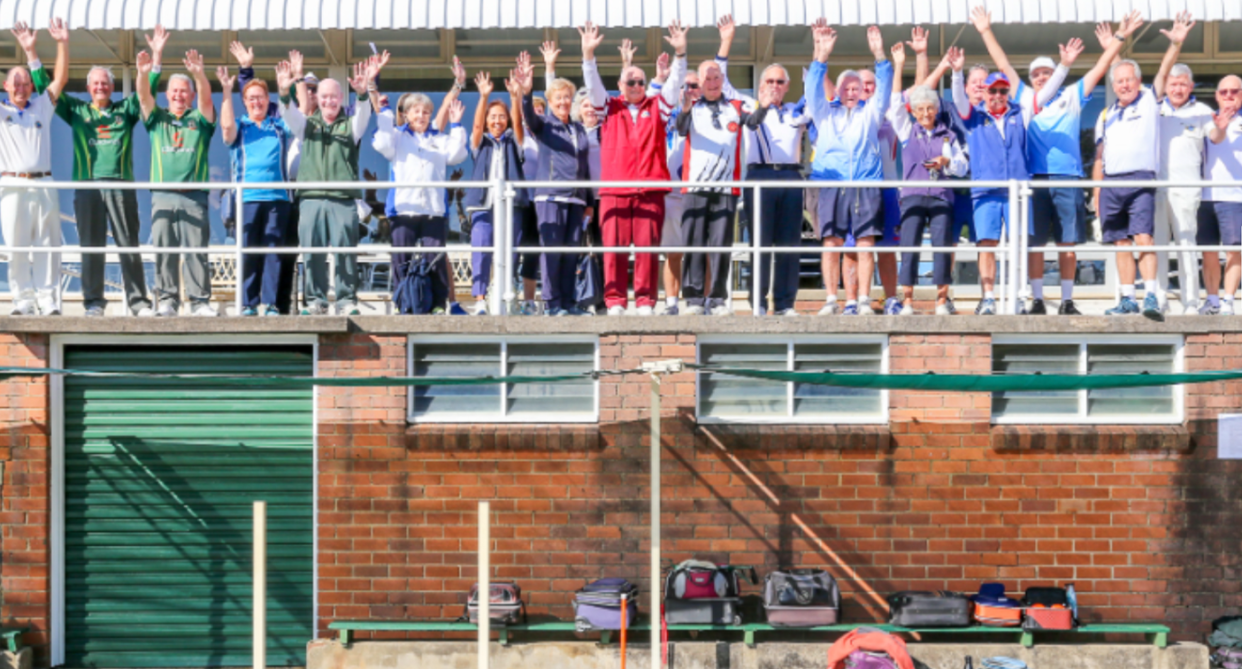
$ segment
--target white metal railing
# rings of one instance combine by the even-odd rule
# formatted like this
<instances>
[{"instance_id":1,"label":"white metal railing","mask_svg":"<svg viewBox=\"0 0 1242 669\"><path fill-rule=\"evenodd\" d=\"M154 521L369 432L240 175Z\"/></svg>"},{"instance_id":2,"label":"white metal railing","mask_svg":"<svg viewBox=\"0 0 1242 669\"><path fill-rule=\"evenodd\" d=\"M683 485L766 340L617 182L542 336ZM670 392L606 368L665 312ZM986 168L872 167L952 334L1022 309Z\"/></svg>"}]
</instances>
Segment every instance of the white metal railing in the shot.
<instances>
[{"instance_id":1,"label":"white metal railing","mask_svg":"<svg viewBox=\"0 0 1242 669\"><path fill-rule=\"evenodd\" d=\"M492 245L483 247L461 244L436 247L437 252L480 252L493 254L494 276L499 278L501 291L489 290L489 313L504 314L516 295L511 264L516 253L732 253L740 249L738 244L716 247L677 246L571 247L514 246L513 241L514 205L517 189L622 187L627 188L739 188L753 192L753 202L760 203L763 190L777 188L872 188L927 187L1005 189L1010 209L1024 222L1030 219L1030 200L1035 188L1167 188L1242 187L1242 182L1092 180L1070 181L799 181L723 181L701 182L679 181L530 181L514 182L496 181L380 182L282 182L260 183L224 182L184 183L31 181L31 187L76 190L88 185L104 190L233 190L235 217L237 221L233 251L237 265L235 309L240 313L243 305L244 257L248 254L329 254L424 253L429 248L372 245L353 247L245 247L242 231L245 190L369 190L398 188L491 189L494 236ZM997 261L996 283L1000 314L1018 314L1022 290L1027 280L1028 234L1016 234L1007 223L995 248L972 245L941 247L925 245L880 246L866 247L866 253L943 252L994 253ZM752 302L757 304L767 296L757 295L763 254L788 254L859 253L859 247L782 247L761 245L762 208L756 206L751 213L750 246L740 246L751 259ZM0 254L23 253L184 255L211 252L207 248L157 247L10 246L5 242ZM1073 250L1107 254L1146 252L1242 252L1242 247L1218 245L1194 245L1124 246L1084 243ZM1063 247L1048 247L1046 252L1057 252Z\"/></svg>"}]
</instances>

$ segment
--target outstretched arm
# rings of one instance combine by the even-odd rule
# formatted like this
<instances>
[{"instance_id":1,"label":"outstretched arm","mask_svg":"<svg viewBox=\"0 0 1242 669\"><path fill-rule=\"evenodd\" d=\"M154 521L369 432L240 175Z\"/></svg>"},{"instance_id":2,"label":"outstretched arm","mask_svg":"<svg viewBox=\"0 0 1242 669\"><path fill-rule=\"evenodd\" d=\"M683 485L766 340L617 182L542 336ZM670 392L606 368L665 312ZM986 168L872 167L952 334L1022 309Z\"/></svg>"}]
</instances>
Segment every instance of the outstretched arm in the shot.
<instances>
[{"instance_id":1,"label":"outstretched arm","mask_svg":"<svg viewBox=\"0 0 1242 669\"><path fill-rule=\"evenodd\" d=\"M583 27L578 28L581 38L583 61L583 78L588 97L594 107L598 110L604 110L607 102L607 91L600 77L595 57L595 50L603 40L603 36L599 32L598 26L588 21Z\"/></svg>"},{"instance_id":2,"label":"outstretched arm","mask_svg":"<svg viewBox=\"0 0 1242 669\"><path fill-rule=\"evenodd\" d=\"M48 29L50 34L57 43L57 59L54 69L54 75L52 81L46 90L52 103L56 103L68 82L70 61L69 54L69 33L65 20L58 18L53 18L50 23ZM36 55L34 63L38 60Z\"/></svg>"},{"instance_id":3,"label":"outstretched arm","mask_svg":"<svg viewBox=\"0 0 1242 669\"><path fill-rule=\"evenodd\" d=\"M443 131L447 126L452 103L458 99L466 84L467 78L466 70L455 55L451 68L454 78L454 83L442 101L439 109L431 125L438 131Z\"/></svg>"},{"instance_id":4,"label":"outstretched arm","mask_svg":"<svg viewBox=\"0 0 1242 669\"><path fill-rule=\"evenodd\" d=\"M137 93L143 119L147 119L156 107L156 101L151 88L149 78L153 65L151 54L144 50L137 55L136 64L138 72Z\"/></svg>"},{"instance_id":5,"label":"outstretched arm","mask_svg":"<svg viewBox=\"0 0 1242 669\"><path fill-rule=\"evenodd\" d=\"M1160 31L1169 39L1169 45L1164 56L1159 70L1153 82L1153 88L1158 99L1164 97L1166 84L1169 73L1178 60L1184 41L1193 27L1196 23L1189 12L1183 12L1178 14L1171 29Z\"/></svg>"},{"instance_id":6,"label":"outstretched arm","mask_svg":"<svg viewBox=\"0 0 1242 669\"><path fill-rule=\"evenodd\" d=\"M1012 66L1006 54L993 33L991 25L991 14L982 6L976 6L971 13L971 21L980 34L989 54L996 66L1008 79L1011 83L1011 95L1017 95L1018 85L1022 80L1018 73Z\"/></svg>"},{"instance_id":7,"label":"outstretched arm","mask_svg":"<svg viewBox=\"0 0 1242 669\"><path fill-rule=\"evenodd\" d=\"M916 71L914 80L916 85L928 78L928 72L929 66L927 53L928 47L928 31L916 25L912 30L911 39L905 43L914 51L916 58ZM895 66L897 79L895 90L900 91L901 68Z\"/></svg>"},{"instance_id":8,"label":"outstretched arm","mask_svg":"<svg viewBox=\"0 0 1242 669\"><path fill-rule=\"evenodd\" d=\"M902 90L902 73L906 61L905 46L900 40L891 47L890 52L891 52L894 74L892 86L892 92L896 94L900 94Z\"/></svg>"},{"instance_id":9,"label":"outstretched arm","mask_svg":"<svg viewBox=\"0 0 1242 669\"><path fill-rule=\"evenodd\" d=\"M670 75L661 92L664 101L668 110L675 108L679 101L680 90L686 77L687 69L687 38L688 28L683 26L679 21L673 21L668 28L669 34L664 39L674 50L673 66Z\"/></svg>"},{"instance_id":10,"label":"outstretched arm","mask_svg":"<svg viewBox=\"0 0 1242 669\"><path fill-rule=\"evenodd\" d=\"M1104 79L1113 63L1120 54L1124 46L1124 39L1130 37L1144 22L1138 11L1134 11L1125 18L1120 25L1115 36L1107 22L1097 25L1096 33L1104 51L1097 63L1082 79L1084 94L1088 94L1098 83Z\"/></svg>"},{"instance_id":11,"label":"outstretched arm","mask_svg":"<svg viewBox=\"0 0 1242 669\"><path fill-rule=\"evenodd\" d=\"M222 132L222 138L226 146L231 146L236 142L237 130L233 102L233 89L235 78L229 75L227 67L221 66L217 68L217 76L222 86L222 102L220 118L220 124Z\"/></svg>"},{"instance_id":12,"label":"outstretched arm","mask_svg":"<svg viewBox=\"0 0 1242 669\"><path fill-rule=\"evenodd\" d=\"M476 150L480 147L486 128L486 114L489 104L489 98L494 88L488 72L481 71L476 74L475 83L478 90L478 102L473 119L470 140L471 149Z\"/></svg>"},{"instance_id":13,"label":"outstretched arm","mask_svg":"<svg viewBox=\"0 0 1242 669\"><path fill-rule=\"evenodd\" d=\"M206 75L202 57L196 50L189 50L185 56L184 65L194 80L197 94L197 108L200 114L210 123L215 123L215 110L211 94L210 82Z\"/></svg>"},{"instance_id":14,"label":"outstretched arm","mask_svg":"<svg viewBox=\"0 0 1242 669\"><path fill-rule=\"evenodd\" d=\"M958 47L950 47L946 52L944 56L933 71L923 79L916 79L916 81L934 90L939 88L941 80L945 74L951 70L951 65L954 60L959 57L964 58L964 51Z\"/></svg>"}]
</instances>

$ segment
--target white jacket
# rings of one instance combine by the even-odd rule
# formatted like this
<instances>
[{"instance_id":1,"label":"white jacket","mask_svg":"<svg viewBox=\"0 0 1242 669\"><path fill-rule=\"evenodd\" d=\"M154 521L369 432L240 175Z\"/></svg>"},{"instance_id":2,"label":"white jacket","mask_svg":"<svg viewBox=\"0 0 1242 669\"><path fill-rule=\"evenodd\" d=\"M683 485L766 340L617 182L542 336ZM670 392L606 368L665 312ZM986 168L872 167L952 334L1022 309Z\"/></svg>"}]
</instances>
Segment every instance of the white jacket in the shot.
<instances>
[{"instance_id":1,"label":"white jacket","mask_svg":"<svg viewBox=\"0 0 1242 669\"><path fill-rule=\"evenodd\" d=\"M460 124L453 124L447 133L416 133L406 125L395 126L392 109L384 109L377 117L378 126L372 144L374 149L390 161L394 180L398 182L442 182L447 180L447 167L462 163L467 158L467 136ZM394 207L398 215L417 216L445 216L445 190L441 188L398 188L394 195Z\"/></svg>"}]
</instances>

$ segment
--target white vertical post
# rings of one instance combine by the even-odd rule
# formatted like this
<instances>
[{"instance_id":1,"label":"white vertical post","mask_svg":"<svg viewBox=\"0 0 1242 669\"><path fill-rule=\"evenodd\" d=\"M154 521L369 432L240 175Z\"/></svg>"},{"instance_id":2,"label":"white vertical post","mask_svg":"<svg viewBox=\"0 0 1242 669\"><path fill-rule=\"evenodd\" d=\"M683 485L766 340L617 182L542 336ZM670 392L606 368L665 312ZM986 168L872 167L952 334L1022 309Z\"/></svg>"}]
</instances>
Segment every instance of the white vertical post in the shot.
<instances>
[{"instance_id":1,"label":"white vertical post","mask_svg":"<svg viewBox=\"0 0 1242 669\"><path fill-rule=\"evenodd\" d=\"M760 278L763 270L761 263L761 247L760 242L762 185L756 184L753 190L752 233L752 280L751 291L752 315L756 317L760 316L760 305L766 306L766 291L760 291L761 282ZM769 273L769 284L774 284L775 265Z\"/></svg>"},{"instance_id":2,"label":"white vertical post","mask_svg":"<svg viewBox=\"0 0 1242 669\"><path fill-rule=\"evenodd\" d=\"M503 194L506 188L503 178L497 178L489 187L492 192L493 243L490 249L493 272L492 277L486 277L488 285L492 287L488 293L488 313L494 315L504 315L503 281L497 282L495 278L504 277L509 271L510 264L508 256L504 251L509 232L506 226L506 209L503 204Z\"/></svg>"},{"instance_id":3,"label":"white vertical post","mask_svg":"<svg viewBox=\"0 0 1242 669\"><path fill-rule=\"evenodd\" d=\"M505 263L505 271L502 275L501 279L503 305L502 306L502 313L506 313L509 306L515 298L515 290L513 282L514 271L520 261L520 257L514 258L514 226L517 224L514 199L511 195L510 188L506 182L499 192L502 199L502 209L505 214L503 218L504 236L497 238L506 240L502 246ZM523 240L523 244L529 244L531 240Z\"/></svg>"},{"instance_id":4,"label":"white vertical post","mask_svg":"<svg viewBox=\"0 0 1242 669\"><path fill-rule=\"evenodd\" d=\"M1020 262L1018 258L1020 251L1018 228L1021 223L1020 219L1019 186L1017 180L1010 180L1008 196L1008 215L1003 228L1007 236L1008 247L1006 255L1009 261L1007 268L1007 284L1005 288L1006 301L1005 308L1001 313L1018 314L1018 296L1022 278L1018 275L1020 268Z\"/></svg>"},{"instance_id":5,"label":"white vertical post","mask_svg":"<svg viewBox=\"0 0 1242 669\"><path fill-rule=\"evenodd\" d=\"M651 541L650 584L649 635L652 657L650 665L651 669L659 669L662 665L660 637L661 595L661 568L660 564L661 552L660 539L661 483L660 474L661 452L661 399L660 394L661 382L658 373L651 373L650 457L651 463L650 487Z\"/></svg>"},{"instance_id":6,"label":"white vertical post","mask_svg":"<svg viewBox=\"0 0 1242 669\"><path fill-rule=\"evenodd\" d=\"M235 203L234 207L235 227L236 257L235 275L236 279L235 302L235 316L241 316L243 308L244 282L243 264L244 260L244 246L243 242L244 234L243 195L244 190L238 182L235 191Z\"/></svg>"},{"instance_id":7,"label":"white vertical post","mask_svg":"<svg viewBox=\"0 0 1242 669\"><path fill-rule=\"evenodd\" d=\"M478 629L478 669L488 669L490 662L489 652L490 628L490 503L482 500L478 505L478 588L479 598L477 631Z\"/></svg>"},{"instance_id":8,"label":"white vertical post","mask_svg":"<svg viewBox=\"0 0 1242 669\"><path fill-rule=\"evenodd\" d=\"M253 597L253 642L252 657L253 669L263 669L267 666L266 655L266 557L267 553L266 538L266 501L254 501L253 506L253 581L252 589Z\"/></svg>"},{"instance_id":9,"label":"white vertical post","mask_svg":"<svg viewBox=\"0 0 1242 669\"><path fill-rule=\"evenodd\" d=\"M1018 249L1019 283L1019 300L1016 312L1020 313L1027 295L1026 288L1030 272L1029 261L1029 237L1032 189L1028 182L1023 182L1019 191L1020 215L1019 231L1015 245ZM1043 273L1043 255L1041 254L1039 273L1042 279Z\"/></svg>"}]
</instances>

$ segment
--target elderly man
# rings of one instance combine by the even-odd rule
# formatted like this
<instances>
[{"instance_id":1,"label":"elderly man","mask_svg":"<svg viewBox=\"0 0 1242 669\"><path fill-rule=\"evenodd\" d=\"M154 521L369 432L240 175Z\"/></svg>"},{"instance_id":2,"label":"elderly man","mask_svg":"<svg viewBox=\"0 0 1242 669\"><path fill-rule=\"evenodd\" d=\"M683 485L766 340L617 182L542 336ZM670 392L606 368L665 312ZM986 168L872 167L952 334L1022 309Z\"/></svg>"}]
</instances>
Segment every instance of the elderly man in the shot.
<instances>
[{"instance_id":1,"label":"elderly man","mask_svg":"<svg viewBox=\"0 0 1242 669\"><path fill-rule=\"evenodd\" d=\"M303 72L287 60L276 68L281 102L281 114L294 136L302 140L302 151L297 181L316 182L332 181L351 182L358 181L359 144L365 134L372 110L368 93L378 72L378 63L374 60L357 64L349 83L358 97L355 113L351 116L342 113L346 97L340 85L335 79L325 79L319 83L317 94L318 110L308 117L297 107L291 105L290 90L294 83L303 79ZM299 204L299 239L302 246L357 247L359 232L359 219L354 200L361 198L361 191L351 188L327 188L302 191ZM306 297L308 304L302 315L320 315L328 313L328 272L326 254L312 253L304 258L307 268ZM358 277L356 256L352 254L337 254L335 272L336 310L338 314L358 315L357 298Z\"/></svg>"},{"instance_id":2,"label":"elderly man","mask_svg":"<svg viewBox=\"0 0 1242 669\"><path fill-rule=\"evenodd\" d=\"M1230 75L1221 79L1216 92L1219 112L1214 118L1213 140L1207 144L1205 175L1210 181L1242 181L1242 117L1238 116L1242 101L1242 78ZM1202 202L1199 209L1197 242L1201 245L1215 245L1242 246L1242 187L1212 187L1204 189ZM1204 276L1208 294L1208 304L1201 313L1233 315L1235 294L1242 278L1242 253L1231 251L1226 253L1226 268L1223 298L1218 295L1220 280L1219 255L1215 252L1204 253Z\"/></svg>"},{"instance_id":3,"label":"elderly man","mask_svg":"<svg viewBox=\"0 0 1242 669\"><path fill-rule=\"evenodd\" d=\"M807 108L819 129L811 179L834 181L882 181L883 169L879 147L879 134L889 104L894 73L885 53L879 27L872 26L867 33L869 47L876 61L877 88L871 104L862 105L862 81L857 71L847 70L839 75L836 83L837 99L829 103L824 97L823 80L837 35L822 18L813 25L815 56L807 75L806 90ZM875 258L867 251L883 233L882 196L878 188L866 188L828 188L821 191L818 204L818 220L824 247L841 247L847 236L853 236L860 251L857 286L853 290L847 281L844 315L874 314L870 304L870 287ZM840 263L836 253L825 253L823 262L828 299L820 315L837 313L835 289L839 279Z\"/></svg>"},{"instance_id":4,"label":"elderly man","mask_svg":"<svg viewBox=\"0 0 1242 669\"><path fill-rule=\"evenodd\" d=\"M1197 181L1204 175L1207 145L1214 126L1214 112L1209 106L1196 100L1193 95L1194 83L1192 70L1186 65L1177 62L1184 40L1195 23L1189 13L1178 14L1171 29L1162 31L1170 42L1152 86L1160 102L1160 180ZM1168 245L1172 239L1179 246L1191 246L1195 244L1202 189L1170 187L1157 190L1154 239L1156 245ZM1199 314L1199 291L1198 262L1194 251L1185 250L1178 254L1179 285L1183 314ZM1166 290L1168 286L1168 253L1157 253L1157 278L1161 291L1161 309L1167 311ZM1212 311L1210 306L1205 308L1205 313Z\"/></svg>"},{"instance_id":5,"label":"elderly man","mask_svg":"<svg viewBox=\"0 0 1242 669\"><path fill-rule=\"evenodd\" d=\"M660 182L669 180L665 131L670 112L677 101L686 72L687 29L674 21L665 40L674 48L675 56L671 73L658 95L648 96L646 76L642 69L632 66L623 69L618 83L622 95L609 99L593 54L604 38L594 24L588 23L581 29L585 88L597 113L603 117L601 135L601 181L645 181ZM654 185L650 187L605 187L600 189L600 219L604 245L608 247L658 246L664 214L664 199L669 190L666 186ZM627 300L628 254L612 252L604 254L605 300L610 316L626 314ZM634 282L635 301L638 315L652 315L657 298L659 264L656 254L638 252L635 263Z\"/></svg>"},{"instance_id":6,"label":"elderly man","mask_svg":"<svg viewBox=\"0 0 1242 669\"><path fill-rule=\"evenodd\" d=\"M138 96L145 125L151 140L151 181L158 183L202 183L208 181L208 155L210 143L216 129L216 119L209 81L204 71L203 58L192 49L185 56L184 65L193 77L182 74L171 75L166 91L169 104L167 109L158 108L146 75L157 65L150 54L144 51L138 55ZM206 248L210 240L210 223L208 213L208 190L152 190L152 242L159 247ZM183 273L192 316L217 316L210 304L211 293L208 257L203 253L183 256L174 254L159 255L156 265L157 317L175 317L179 312ZM167 32L158 26L155 39L167 41ZM196 108L191 108L191 102L196 100Z\"/></svg>"},{"instance_id":7,"label":"elderly man","mask_svg":"<svg viewBox=\"0 0 1242 669\"><path fill-rule=\"evenodd\" d=\"M106 247L108 230L119 247L138 247L140 226L136 191L107 189L106 182L133 181L132 136L135 127L141 120L141 108L136 94L116 102L111 101L116 84L109 68L95 66L87 75L88 102L66 95L59 96L56 113L71 127L74 147L74 181L95 182L95 187L77 190L75 194L75 210L81 246ZM124 253L120 258L126 302L130 313L142 317L152 317L155 313L147 295L142 259L138 253ZM100 254L82 254L82 290L86 317L104 317L107 302L104 296L105 255ZM157 27L156 37L148 37L153 63L149 76L151 88L157 87L167 34Z\"/></svg>"},{"instance_id":8,"label":"elderly man","mask_svg":"<svg viewBox=\"0 0 1242 669\"><path fill-rule=\"evenodd\" d=\"M8 97L0 106L7 122L0 125L0 223L5 241L12 246L36 246L54 248L61 244L58 196L53 190L34 187L36 181L51 178L50 131L52 117L68 77L68 32L62 19L53 19L48 31L57 42L57 60L54 77L44 92L37 93L31 72L38 72L45 79L36 50L36 33L24 24L18 23L12 31L27 56L28 67L17 66L10 69L5 78L4 87ZM60 254L54 251L45 253L11 252L8 268L12 303L10 315L60 314L59 284Z\"/></svg>"}]
</instances>

